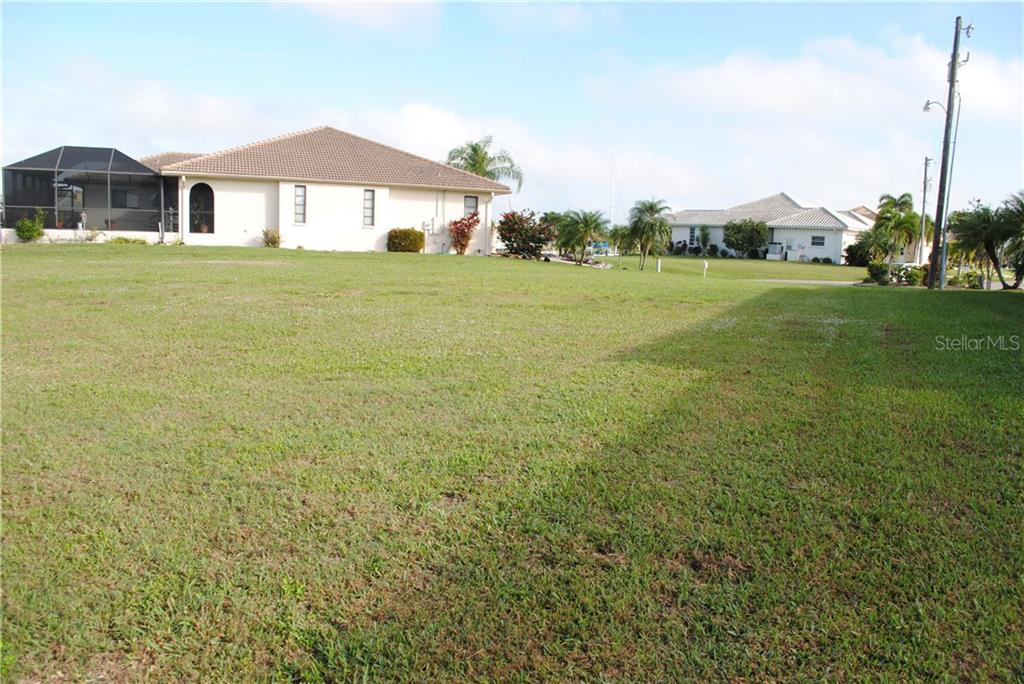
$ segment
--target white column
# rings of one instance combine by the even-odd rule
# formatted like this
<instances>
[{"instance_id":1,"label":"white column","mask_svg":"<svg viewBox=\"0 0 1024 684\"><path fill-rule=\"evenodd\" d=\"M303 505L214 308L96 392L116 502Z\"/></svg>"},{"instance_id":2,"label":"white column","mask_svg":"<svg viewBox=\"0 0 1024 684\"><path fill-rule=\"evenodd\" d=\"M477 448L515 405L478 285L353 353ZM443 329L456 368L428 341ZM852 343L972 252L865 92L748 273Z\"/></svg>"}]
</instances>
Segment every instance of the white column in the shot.
<instances>
[{"instance_id":1,"label":"white column","mask_svg":"<svg viewBox=\"0 0 1024 684\"><path fill-rule=\"evenodd\" d=\"M186 240L187 229L190 221L187 183L187 179L184 175L179 178L179 191L180 195L179 204L179 236L182 243L185 244Z\"/></svg>"}]
</instances>

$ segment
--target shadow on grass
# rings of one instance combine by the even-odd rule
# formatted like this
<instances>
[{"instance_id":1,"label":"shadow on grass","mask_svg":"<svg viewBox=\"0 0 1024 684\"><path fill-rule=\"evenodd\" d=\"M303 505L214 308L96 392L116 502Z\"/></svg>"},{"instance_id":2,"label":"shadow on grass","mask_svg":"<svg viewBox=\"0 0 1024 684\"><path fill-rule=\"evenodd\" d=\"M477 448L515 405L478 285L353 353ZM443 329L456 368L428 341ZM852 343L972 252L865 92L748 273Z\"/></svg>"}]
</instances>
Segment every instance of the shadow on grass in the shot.
<instances>
[{"instance_id":1,"label":"shadow on grass","mask_svg":"<svg viewBox=\"0 0 1024 684\"><path fill-rule=\"evenodd\" d=\"M628 415L614 417L615 430L598 437L583 459L543 480L521 483L514 496L494 507L475 507L470 483L460 532L438 531L440 551L393 580L361 619L310 627L299 638L305 653L280 666L279 674L297 679L614 679L660 681L688 678L850 678L869 672L901 678L1020 676L1021 592L1021 420L1024 372L1021 351L939 352L935 337L1023 335L1024 296L794 287L774 289L698 326L610 355L609 363L679 368L680 382L661 406L638 406Z\"/></svg>"}]
</instances>

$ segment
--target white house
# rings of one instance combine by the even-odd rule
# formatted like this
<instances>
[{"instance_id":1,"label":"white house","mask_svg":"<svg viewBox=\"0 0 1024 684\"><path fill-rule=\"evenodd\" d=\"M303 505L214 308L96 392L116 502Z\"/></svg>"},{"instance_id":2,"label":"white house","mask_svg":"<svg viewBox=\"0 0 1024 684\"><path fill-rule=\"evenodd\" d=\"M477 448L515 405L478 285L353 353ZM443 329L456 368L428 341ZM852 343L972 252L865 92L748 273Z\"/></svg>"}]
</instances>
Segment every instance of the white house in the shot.
<instances>
[{"instance_id":1,"label":"white house","mask_svg":"<svg viewBox=\"0 0 1024 684\"><path fill-rule=\"evenodd\" d=\"M163 153L135 160L109 148L59 148L5 168L5 227L13 226L13 219L42 207L47 216L47 233L58 239L74 238L77 230L98 230L109 236L124 234L201 245L261 246L264 228L279 229L283 247L351 251L386 250L386 234L391 228L410 227L426 232L426 252L448 252L450 245L449 222L476 211L481 221L467 253L488 254L494 241L491 231L493 197L512 192L505 185L329 127L321 126L209 154ZM108 151L110 160L125 158L121 166L106 162ZM128 161L138 166L128 175ZM79 158L90 158L89 163L76 163Z\"/></svg>"},{"instance_id":2,"label":"white house","mask_svg":"<svg viewBox=\"0 0 1024 684\"><path fill-rule=\"evenodd\" d=\"M829 259L835 263L843 263L845 247L856 241L857 234L872 227L876 215L866 207L837 211L818 206L802 205L784 192L727 209L703 210L682 210L670 216L673 243L685 243L687 247L699 244L700 228L706 225L710 231L710 243L724 249L724 227L728 222L748 219L765 222L769 230L768 259L798 261L809 261L816 257L820 260Z\"/></svg>"}]
</instances>

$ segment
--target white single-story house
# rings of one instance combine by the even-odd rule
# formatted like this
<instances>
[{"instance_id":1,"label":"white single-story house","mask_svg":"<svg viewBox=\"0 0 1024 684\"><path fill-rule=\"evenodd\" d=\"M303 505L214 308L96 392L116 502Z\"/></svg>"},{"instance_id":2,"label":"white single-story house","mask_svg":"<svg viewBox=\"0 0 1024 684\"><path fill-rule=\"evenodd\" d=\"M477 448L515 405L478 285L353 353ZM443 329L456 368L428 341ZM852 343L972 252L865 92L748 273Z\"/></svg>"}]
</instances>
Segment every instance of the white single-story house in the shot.
<instances>
[{"instance_id":1,"label":"white single-story house","mask_svg":"<svg viewBox=\"0 0 1024 684\"><path fill-rule=\"evenodd\" d=\"M104 236L128 235L159 241L201 245L259 246L265 228L279 229L282 247L354 251L385 250L387 232L393 228L415 228L426 232L426 253L448 252L450 245L448 224L475 211L481 220L467 253L484 254L492 252L492 198L512 192L504 185L325 125L209 154L167 152L134 160L112 148L58 148L4 168L4 239L11 239L15 220L42 208L47 217L47 234L54 239L74 239L84 232L101 231Z\"/></svg>"},{"instance_id":2,"label":"white single-story house","mask_svg":"<svg viewBox=\"0 0 1024 684\"><path fill-rule=\"evenodd\" d=\"M710 244L726 250L724 243L724 227L728 222L746 219L764 222L770 231L766 258L775 260L810 261L816 257L820 260L829 259L834 263L843 263L845 247L856 241L858 233L867 230L874 224L876 213L864 207L838 211L819 206L802 205L784 192L727 209L703 210L683 210L670 215L673 244L683 243L688 247L699 244L700 228L706 225L710 231Z\"/></svg>"}]
</instances>

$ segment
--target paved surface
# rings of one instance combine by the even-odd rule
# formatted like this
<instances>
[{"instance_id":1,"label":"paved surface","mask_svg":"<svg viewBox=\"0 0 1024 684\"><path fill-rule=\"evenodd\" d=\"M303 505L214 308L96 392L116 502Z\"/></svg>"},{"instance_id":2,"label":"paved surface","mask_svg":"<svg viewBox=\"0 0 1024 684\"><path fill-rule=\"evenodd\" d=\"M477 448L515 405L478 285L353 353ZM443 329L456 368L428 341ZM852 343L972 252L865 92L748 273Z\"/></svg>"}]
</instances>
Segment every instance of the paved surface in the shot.
<instances>
[{"instance_id":1,"label":"paved surface","mask_svg":"<svg viewBox=\"0 0 1024 684\"><path fill-rule=\"evenodd\" d=\"M813 280L809 279L805 280L793 279L756 279L756 282L784 284L817 285L840 286L849 286L858 284L861 281L843 281L821 280Z\"/></svg>"}]
</instances>

